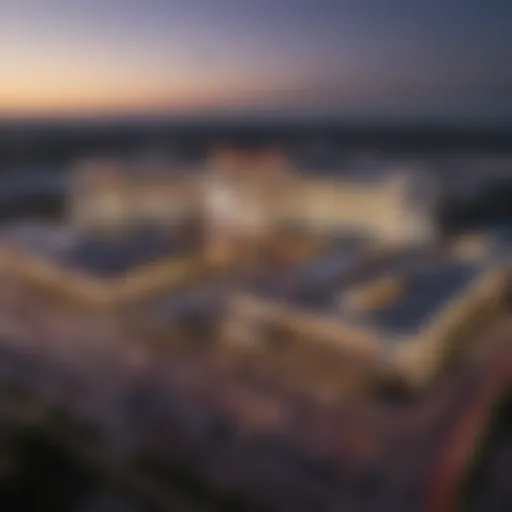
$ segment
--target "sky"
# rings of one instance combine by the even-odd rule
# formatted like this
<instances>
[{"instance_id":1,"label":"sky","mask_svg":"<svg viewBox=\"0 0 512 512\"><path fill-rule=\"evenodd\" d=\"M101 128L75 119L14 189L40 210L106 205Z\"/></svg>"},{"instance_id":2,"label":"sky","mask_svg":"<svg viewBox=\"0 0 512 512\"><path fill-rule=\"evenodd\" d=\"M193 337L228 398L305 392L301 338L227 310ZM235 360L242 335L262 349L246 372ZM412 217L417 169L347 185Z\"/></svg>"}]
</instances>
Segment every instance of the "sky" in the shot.
<instances>
[{"instance_id":1,"label":"sky","mask_svg":"<svg viewBox=\"0 0 512 512\"><path fill-rule=\"evenodd\" d=\"M352 119L438 119L501 123L512 121L512 0L0 0L0 117L75 116L134 116L260 115L329 117Z\"/></svg>"}]
</instances>

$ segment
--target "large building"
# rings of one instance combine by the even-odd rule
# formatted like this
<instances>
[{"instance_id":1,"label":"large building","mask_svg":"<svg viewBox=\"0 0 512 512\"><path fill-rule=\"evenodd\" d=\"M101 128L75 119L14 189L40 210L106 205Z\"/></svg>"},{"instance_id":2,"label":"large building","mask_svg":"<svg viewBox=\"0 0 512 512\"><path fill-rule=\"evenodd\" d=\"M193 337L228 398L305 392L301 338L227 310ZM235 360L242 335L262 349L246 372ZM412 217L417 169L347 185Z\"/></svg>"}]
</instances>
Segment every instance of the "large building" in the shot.
<instances>
[{"instance_id":1,"label":"large building","mask_svg":"<svg viewBox=\"0 0 512 512\"><path fill-rule=\"evenodd\" d=\"M77 167L72 175L69 202L69 215L71 222L83 228L100 227L114 228L146 221L172 225L178 220L191 215L202 216L215 238L224 236L227 231L253 231L256 236L272 228L293 224L309 229L332 232L341 231L363 232L375 238L399 243L422 240L430 240L437 235L432 213L436 203L431 196L411 199L411 190L418 187L419 174L395 172L369 180L359 179L353 177L321 178L312 173L305 175L295 174L281 154L271 151L255 153L220 147L201 169L141 169L112 162L93 162Z\"/></svg>"},{"instance_id":2,"label":"large building","mask_svg":"<svg viewBox=\"0 0 512 512\"><path fill-rule=\"evenodd\" d=\"M61 224L20 233L15 230L3 236L1 250L7 270L96 303L114 303L131 300L173 287L183 275L200 274L204 268L224 268L234 262L255 262L257 266L278 245L286 247L289 233L304 241L308 255L323 243L346 235L360 237L382 247L397 247L431 242L436 236L430 202L411 201L411 176L396 172L378 179L328 178L294 173L282 155L272 150L256 152L222 147L217 149L200 169L168 167L164 164L105 161L95 161L77 166L71 174L67 217ZM123 269L107 277L102 269L98 276L97 266L116 269L119 263ZM44 246L24 242L35 237L34 232L41 232L40 240L46 240Z\"/></svg>"}]
</instances>

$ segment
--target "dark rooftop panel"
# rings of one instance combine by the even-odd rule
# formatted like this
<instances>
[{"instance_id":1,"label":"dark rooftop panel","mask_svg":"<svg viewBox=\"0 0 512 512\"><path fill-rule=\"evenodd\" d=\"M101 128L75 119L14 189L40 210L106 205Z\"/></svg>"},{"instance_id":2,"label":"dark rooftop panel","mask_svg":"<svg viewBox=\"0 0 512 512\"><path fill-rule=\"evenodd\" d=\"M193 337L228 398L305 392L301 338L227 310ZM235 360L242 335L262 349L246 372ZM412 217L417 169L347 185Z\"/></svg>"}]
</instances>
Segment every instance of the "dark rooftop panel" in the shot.
<instances>
[{"instance_id":1,"label":"dark rooftop panel","mask_svg":"<svg viewBox=\"0 0 512 512\"><path fill-rule=\"evenodd\" d=\"M143 226L131 229L125 233L110 237L102 236L98 234L77 234L57 227L35 224L8 231L4 239L19 248L61 266L104 277L120 275L134 268L151 264L163 259L192 253L198 248L199 242L166 229Z\"/></svg>"},{"instance_id":2,"label":"dark rooftop panel","mask_svg":"<svg viewBox=\"0 0 512 512\"><path fill-rule=\"evenodd\" d=\"M413 277L408 292L393 303L388 307L370 312L366 315L366 320L373 326L387 331L405 333L417 331L453 299L466 290L482 271L479 265L458 263L432 268Z\"/></svg>"},{"instance_id":3,"label":"dark rooftop panel","mask_svg":"<svg viewBox=\"0 0 512 512\"><path fill-rule=\"evenodd\" d=\"M72 267L103 276L112 276L126 272L133 268L152 263L167 257L175 256L181 252L183 248L176 236L156 230L142 229L128 233L121 238L107 240L97 236L90 235L82 240L65 255L64 263Z\"/></svg>"},{"instance_id":4,"label":"dark rooftop panel","mask_svg":"<svg viewBox=\"0 0 512 512\"><path fill-rule=\"evenodd\" d=\"M286 300L298 306L321 307L327 307L331 294L340 284L356 263L360 261L367 245L367 241L350 237L344 238L339 236L330 246L325 254L310 261L292 266L277 275L274 273L250 287L253 291L267 297Z\"/></svg>"}]
</instances>

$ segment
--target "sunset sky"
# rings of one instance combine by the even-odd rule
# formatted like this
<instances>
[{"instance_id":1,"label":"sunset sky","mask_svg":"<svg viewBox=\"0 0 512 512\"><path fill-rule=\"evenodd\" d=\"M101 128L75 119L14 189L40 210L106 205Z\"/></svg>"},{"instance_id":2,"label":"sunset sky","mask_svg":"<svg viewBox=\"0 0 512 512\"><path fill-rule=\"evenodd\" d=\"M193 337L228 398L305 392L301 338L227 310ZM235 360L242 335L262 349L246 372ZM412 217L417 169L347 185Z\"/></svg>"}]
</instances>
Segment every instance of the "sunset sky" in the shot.
<instances>
[{"instance_id":1,"label":"sunset sky","mask_svg":"<svg viewBox=\"0 0 512 512\"><path fill-rule=\"evenodd\" d=\"M342 118L470 119L501 122L512 120L512 0L0 0L0 116L43 116L192 115L208 113L270 113L280 115L338 116Z\"/></svg>"}]
</instances>

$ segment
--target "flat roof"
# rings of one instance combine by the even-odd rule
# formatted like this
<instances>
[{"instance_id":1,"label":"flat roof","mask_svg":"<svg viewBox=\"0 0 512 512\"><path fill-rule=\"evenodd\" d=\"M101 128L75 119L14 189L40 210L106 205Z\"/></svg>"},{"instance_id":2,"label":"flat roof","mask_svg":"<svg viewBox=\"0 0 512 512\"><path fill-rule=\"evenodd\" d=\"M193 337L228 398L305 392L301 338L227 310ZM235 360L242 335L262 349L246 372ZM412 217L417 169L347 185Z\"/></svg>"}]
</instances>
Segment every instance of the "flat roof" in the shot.
<instances>
[{"instance_id":1,"label":"flat roof","mask_svg":"<svg viewBox=\"0 0 512 512\"><path fill-rule=\"evenodd\" d=\"M65 226L46 224L23 224L13 226L3 232L3 243L22 250L68 269L77 270L100 277L116 277L136 268L157 262L164 259L192 253L198 246L197 241L186 240L177 233L163 228L144 226L130 228L123 232L110 236L91 233L80 233Z\"/></svg>"},{"instance_id":2,"label":"flat roof","mask_svg":"<svg viewBox=\"0 0 512 512\"><path fill-rule=\"evenodd\" d=\"M379 257L365 261L366 248L353 246L351 250L333 251L304 265L299 269L294 269L287 275L274 276L274 289L255 290L261 298L281 301L299 309L335 319L380 335L383 341L418 332L453 300L464 294L481 275L488 269L492 262L485 259L464 261L438 250L418 247L405 249L389 256ZM371 285L387 277L400 279L404 286L403 291L383 304L373 307L353 309L340 303L340 298L357 290L361 286ZM281 293L276 293L277 286L281 286Z\"/></svg>"},{"instance_id":3,"label":"flat roof","mask_svg":"<svg viewBox=\"0 0 512 512\"><path fill-rule=\"evenodd\" d=\"M364 316L365 323L380 330L393 333L413 333L420 329L454 299L465 292L482 272L482 265L458 262L450 264L435 266L411 276L406 284L406 291L387 306L367 312Z\"/></svg>"},{"instance_id":4,"label":"flat roof","mask_svg":"<svg viewBox=\"0 0 512 512\"><path fill-rule=\"evenodd\" d=\"M318 256L308 261L292 265L277 272L272 272L264 278L248 284L250 291L267 298L282 300L297 305L316 307L325 307L332 291L343 282L343 278L350 276L350 270L368 253L369 241L364 238L341 234L332 238L323 252Z\"/></svg>"},{"instance_id":5,"label":"flat roof","mask_svg":"<svg viewBox=\"0 0 512 512\"><path fill-rule=\"evenodd\" d=\"M284 268L270 268L253 274L242 269L227 269L220 273L184 290L172 291L161 297L149 307L149 314L155 315L162 321L170 324L174 320L192 316L199 318L213 318L222 314L229 298L235 293L241 291L252 293L264 298L282 300L297 305L301 299L305 302L308 294L316 294L320 291L324 297L330 296L325 290L334 283L339 283L341 279L356 262L360 260L360 256L366 247L366 241L352 236L341 235L332 240L327 249L323 254L308 261L288 265Z\"/></svg>"}]
</instances>

